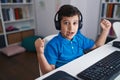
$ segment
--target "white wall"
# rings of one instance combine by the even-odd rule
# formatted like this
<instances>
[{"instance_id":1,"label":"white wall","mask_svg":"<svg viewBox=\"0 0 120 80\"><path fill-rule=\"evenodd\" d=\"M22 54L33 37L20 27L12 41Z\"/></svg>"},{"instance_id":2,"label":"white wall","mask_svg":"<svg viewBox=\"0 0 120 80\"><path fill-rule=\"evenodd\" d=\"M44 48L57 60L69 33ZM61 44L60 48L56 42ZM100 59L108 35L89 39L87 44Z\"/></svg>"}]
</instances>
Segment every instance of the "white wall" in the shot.
<instances>
[{"instance_id":1,"label":"white wall","mask_svg":"<svg viewBox=\"0 0 120 80\"><path fill-rule=\"evenodd\" d=\"M56 31L54 27L54 22L55 8L55 4L54 6L55 2L54 0L49 1L47 0L35 0L35 4L36 16L37 30L36 28L37 34L37 35L46 36L53 33L56 33Z\"/></svg>"},{"instance_id":2,"label":"white wall","mask_svg":"<svg viewBox=\"0 0 120 80\"><path fill-rule=\"evenodd\" d=\"M87 9L87 13L88 13L86 17L87 22L86 26L87 24L87 36L92 37L90 38L95 39L97 36L98 35L98 31L96 30L98 30L98 26L100 22L99 23L99 19L100 5L100 0L92 0L91 2L87 2L87 7L91 9ZM94 4L93 5L93 3L94 3ZM88 30L89 30L89 31L88 32Z\"/></svg>"},{"instance_id":3,"label":"white wall","mask_svg":"<svg viewBox=\"0 0 120 80\"><path fill-rule=\"evenodd\" d=\"M97 33L98 24L99 22L98 23L99 19L99 10L100 0L49 0L51 1L47 0L35 0L36 2L35 1L36 5L35 4L36 8L36 12L37 18L36 16L37 22L37 27L38 25L37 31L38 31L37 35L45 36L59 32L55 29L54 22L54 16L56 12L59 7L60 6L64 4L71 4L79 8L83 15L83 28L81 30L82 33L86 36L93 39L94 40L96 39ZM40 5L40 1L41 1L45 2L44 6L42 6ZM55 6L58 5L55 3L59 3L57 8L57 10ZM60 2L55 2L58 1Z\"/></svg>"}]
</instances>

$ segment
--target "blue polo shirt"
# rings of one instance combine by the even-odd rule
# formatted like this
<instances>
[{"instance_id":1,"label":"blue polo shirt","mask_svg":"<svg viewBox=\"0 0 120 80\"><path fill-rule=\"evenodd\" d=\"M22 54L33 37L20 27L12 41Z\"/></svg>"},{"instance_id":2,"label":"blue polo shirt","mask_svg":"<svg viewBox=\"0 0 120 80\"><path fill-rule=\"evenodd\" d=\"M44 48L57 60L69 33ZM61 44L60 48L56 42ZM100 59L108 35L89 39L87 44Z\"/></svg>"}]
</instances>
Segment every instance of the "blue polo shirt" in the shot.
<instances>
[{"instance_id":1,"label":"blue polo shirt","mask_svg":"<svg viewBox=\"0 0 120 80\"><path fill-rule=\"evenodd\" d=\"M80 33L78 33L74 36L72 40L69 40L61 36L60 32L58 35L59 36L54 37L53 39L49 41L45 48L45 53L44 53L47 60L49 64L55 65L56 68L61 66L81 56L85 53L83 53L84 50L92 48L94 44L94 41L90 39L89 39L84 36L79 32Z\"/></svg>"}]
</instances>

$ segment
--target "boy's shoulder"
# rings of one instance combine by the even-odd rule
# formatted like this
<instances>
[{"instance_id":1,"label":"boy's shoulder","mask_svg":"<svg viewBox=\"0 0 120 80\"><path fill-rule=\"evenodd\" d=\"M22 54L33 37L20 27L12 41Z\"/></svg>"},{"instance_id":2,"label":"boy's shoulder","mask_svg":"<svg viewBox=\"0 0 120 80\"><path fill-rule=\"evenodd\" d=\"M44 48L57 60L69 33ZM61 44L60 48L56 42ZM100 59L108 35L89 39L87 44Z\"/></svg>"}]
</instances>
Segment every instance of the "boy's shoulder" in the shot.
<instances>
[{"instance_id":1,"label":"boy's shoulder","mask_svg":"<svg viewBox=\"0 0 120 80\"><path fill-rule=\"evenodd\" d=\"M59 45L57 44L62 44L62 42L63 42L65 38L64 39L60 33L58 34L52 38L49 42L49 44L53 44L51 45L56 44Z\"/></svg>"},{"instance_id":2,"label":"boy's shoulder","mask_svg":"<svg viewBox=\"0 0 120 80\"><path fill-rule=\"evenodd\" d=\"M50 41L50 42L54 42L59 41L59 34L57 34L57 35L53 37Z\"/></svg>"}]
</instances>

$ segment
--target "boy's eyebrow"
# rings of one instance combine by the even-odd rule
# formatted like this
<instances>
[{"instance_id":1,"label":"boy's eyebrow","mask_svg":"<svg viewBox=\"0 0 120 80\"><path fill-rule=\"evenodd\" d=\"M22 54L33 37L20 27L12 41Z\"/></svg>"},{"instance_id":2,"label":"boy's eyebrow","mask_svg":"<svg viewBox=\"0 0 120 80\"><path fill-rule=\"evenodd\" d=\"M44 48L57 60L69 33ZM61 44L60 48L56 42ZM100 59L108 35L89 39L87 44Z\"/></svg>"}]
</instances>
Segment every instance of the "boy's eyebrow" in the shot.
<instances>
[{"instance_id":1,"label":"boy's eyebrow","mask_svg":"<svg viewBox=\"0 0 120 80\"><path fill-rule=\"evenodd\" d=\"M70 21L65 19L64 19L63 21ZM76 22L80 20L74 20Z\"/></svg>"},{"instance_id":2,"label":"boy's eyebrow","mask_svg":"<svg viewBox=\"0 0 120 80\"><path fill-rule=\"evenodd\" d=\"M66 21L68 21L70 20L63 19L64 23Z\"/></svg>"},{"instance_id":3,"label":"boy's eyebrow","mask_svg":"<svg viewBox=\"0 0 120 80\"><path fill-rule=\"evenodd\" d=\"M70 20L63 19L63 21L68 21Z\"/></svg>"}]
</instances>

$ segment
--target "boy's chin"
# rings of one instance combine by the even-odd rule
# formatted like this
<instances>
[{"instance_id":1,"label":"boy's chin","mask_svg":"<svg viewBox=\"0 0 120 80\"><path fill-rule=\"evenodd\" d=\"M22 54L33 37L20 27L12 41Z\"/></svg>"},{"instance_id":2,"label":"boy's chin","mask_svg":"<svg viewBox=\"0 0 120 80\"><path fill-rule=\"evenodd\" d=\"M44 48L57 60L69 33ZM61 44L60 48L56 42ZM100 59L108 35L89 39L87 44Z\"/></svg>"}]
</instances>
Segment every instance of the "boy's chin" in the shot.
<instances>
[{"instance_id":1,"label":"boy's chin","mask_svg":"<svg viewBox=\"0 0 120 80\"><path fill-rule=\"evenodd\" d=\"M68 40L72 40L73 39L73 35L72 37L67 37Z\"/></svg>"}]
</instances>

